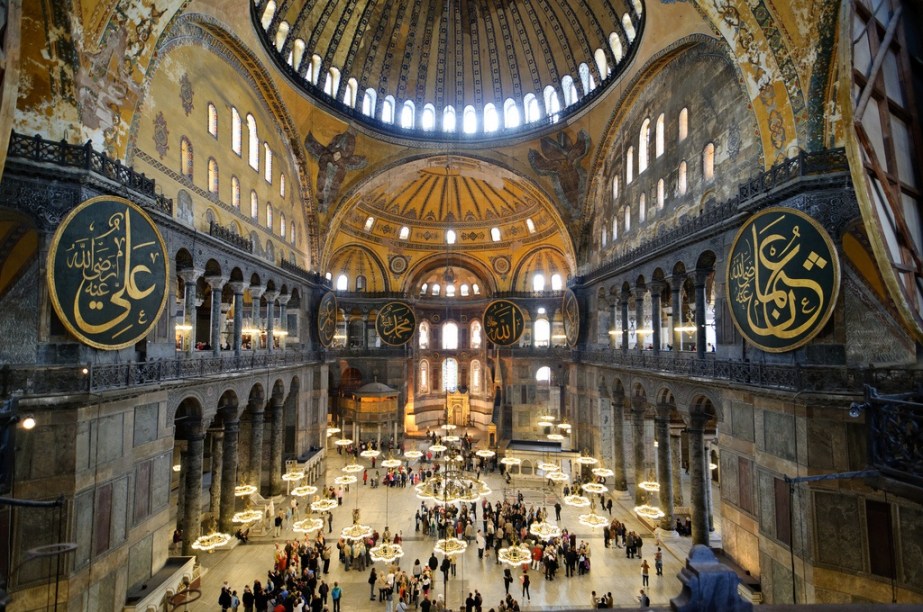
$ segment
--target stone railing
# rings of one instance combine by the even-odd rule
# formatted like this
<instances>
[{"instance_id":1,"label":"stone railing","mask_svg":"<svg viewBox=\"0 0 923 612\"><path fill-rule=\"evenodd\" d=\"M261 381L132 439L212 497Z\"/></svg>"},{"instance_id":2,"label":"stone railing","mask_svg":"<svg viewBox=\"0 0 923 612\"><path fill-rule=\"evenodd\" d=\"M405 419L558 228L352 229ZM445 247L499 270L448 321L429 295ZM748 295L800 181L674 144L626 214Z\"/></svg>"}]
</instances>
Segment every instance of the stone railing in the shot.
<instances>
[{"instance_id":1,"label":"stone railing","mask_svg":"<svg viewBox=\"0 0 923 612\"><path fill-rule=\"evenodd\" d=\"M917 384L918 391L893 395L880 395L877 389L870 386L866 387L865 402L860 404L854 404L851 409L851 416L859 417L864 409L868 428L868 464L885 476L916 487L923 488L923 396Z\"/></svg>"},{"instance_id":2,"label":"stone railing","mask_svg":"<svg viewBox=\"0 0 923 612\"><path fill-rule=\"evenodd\" d=\"M325 286L329 289L331 282L319 273L307 270L293 263L283 259L280 266L284 270L293 274L305 280L316 284Z\"/></svg>"},{"instance_id":3,"label":"stone railing","mask_svg":"<svg viewBox=\"0 0 923 612\"><path fill-rule=\"evenodd\" d=\"M209 235L222 241L236 248L251 254L253 253L253 243L251 239L243 237L228 229L210 220L209 229Z\"/></svg>"},{"instance_id":4,"label":"stone railing","mask_svg":"<svg viewBox=\"0 0 923 612\"><path fill-rule=\"evenodd\" d=\"M140 203L172 217L173 201L155 192L155 181L129 167L122 164L120 160L112 159L104 153L95 151L89 141L82 145L75 145L62 141L52 141L44 139L38 135L31 137L12 132L8 152L8 158L21 158L35 162L46 163L83 169L97 174L150 197L152 203Z\"/></svg>"}]
</instances>

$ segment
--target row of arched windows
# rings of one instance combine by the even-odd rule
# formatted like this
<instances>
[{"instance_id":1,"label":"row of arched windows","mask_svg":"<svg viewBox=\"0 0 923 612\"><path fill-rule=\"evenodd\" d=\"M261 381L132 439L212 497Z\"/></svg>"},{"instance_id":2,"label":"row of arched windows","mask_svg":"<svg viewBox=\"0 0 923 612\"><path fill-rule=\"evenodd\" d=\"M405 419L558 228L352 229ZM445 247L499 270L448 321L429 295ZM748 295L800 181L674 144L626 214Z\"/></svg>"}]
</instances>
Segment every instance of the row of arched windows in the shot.
<instances>
[{"instance_id":1,"label":"row of arched windows","mask_svg":"<svg viewBox=\"0 0 923 612\"><path fill-rule=\"evenodd\" d=\"M246 118L248 138L248 146L247 157L249 165L258 172L260 171L260 150L261 146L263 163L262 174L265 181L269 184L273 184L273 152L268 142L264 141L260 144L255 117L248 113ZM242 157L242 132L243 126L240 113L235 107L231 107L231 148L235 154ZM218 112L214 104L210 103L207 106L207 127L209 134L218 139ZM279 190L280 197L284 198L286 187L284 173L280 173Z\"/></svg>"},{"instance_id":2,"label":"row of arched windows","mask_svg":"<svg viewBox=\"0 0 923 612\"><path fill-rule=\"evenodd\" d=\"M651 125L650 119L646 118L643 122L639 133L637 159L638 177L648 168L650 161L650 150L649 152ZM654 130L654 159L661 157L665 151L665 116L662 112L656 120ZM625 155L625 184L630 184L635 178L634 168L635 154L635 146L629 146ZM678 133L677 142L683 142L688 137L688 108L684 108L679 112L678 123ZM613 197L617 199L619 191L619 176L614 176L613 181Z\"/></svg>"},{"instance_id":3,"label":"row of arched windows","mask_svg":"<svg viewBox=\"0 0 923 612\"><path fill-rule=\"evenodd\" d=\"M589 65L582 62L578 67L577 80L571 75L565 75L559 83L561 96L552 84L544 88L541 101L534 93L525 94L521 103L508 97L500 107L490 102L481 109L480 120L474 105L465 106L462 110L461 129L464 134L492 133L502 129L513 129L547 118L552 122L556 121L561 110L574 104L593 91L597 85ZM341 102L354 110L359 102L359 82L354 78L348 78L340 95L341 71L333 66L324 71L322 58L317 54L306 57L306 43L297 37L292 43L285 61L293 68L301 72L305 81L320 89L331 98L341 95ZM362 92L361 113L387 124L396 124L405 129L436 130L439 116L434 105L426 102L418 111L416 103L409 100L399 103L392 95L386 95L378 105L378 92L370 86ZM629 14L625 13L621 19L622 32L610 32L608 42L610 57L602 47L595 50L593 60L602 79L608 79L612 72L613 67L622 63L626 56L624 40L629 47L638 35ZM455 106L447 104L441 112L441 132L454 133L458 128ZM283 20L278 25L272 42L277 52L283 52L290 30L290 25ZM277 6L275 0L271 0L266 4L261 20L262 28L268 32L273 22ZM641 1L632 1L636 14L640 18L643 8Z\"/></svg>"},{"instance_id":4,"label":"row of arched windows","mask_svg":"<svg viewBox=\"0 0 923 612\"><path fill-rule=\"evenodd\" d=\"M457 390L459 385L459 370L458 361L453 358L445 358L442 363L442 376L440 392L453 392ZM483 370L479 360L472 360L469 365L469 381L468 386L471 393L480 394L483 388ZM430 364L428 360L423 360L419 363L418 376L418 392L422 394L432 393L432 389L430 373Z\"/></svg>"},{"instance_id":5,"label":"row of arched windows","mask_svg":"<svg viewBox=\"0 0 923 612\"><path fill-rule=\"evenodd\" d=\"M500 227L492 227L489 233L493 242L500 242L502 239L502 233ZM447 229L445 233L445 239L447 244L455 244L457 237L457 233L452 229ZM367 232L371 232L375 226L376 220L374 216L367 216L363 229ZM410 228L407 226L402 226L399 232L399 240L407 240L410 235ZM535 229L531 217L527 222L530 233L534 233Z\"/></svg>"}]
</instances>

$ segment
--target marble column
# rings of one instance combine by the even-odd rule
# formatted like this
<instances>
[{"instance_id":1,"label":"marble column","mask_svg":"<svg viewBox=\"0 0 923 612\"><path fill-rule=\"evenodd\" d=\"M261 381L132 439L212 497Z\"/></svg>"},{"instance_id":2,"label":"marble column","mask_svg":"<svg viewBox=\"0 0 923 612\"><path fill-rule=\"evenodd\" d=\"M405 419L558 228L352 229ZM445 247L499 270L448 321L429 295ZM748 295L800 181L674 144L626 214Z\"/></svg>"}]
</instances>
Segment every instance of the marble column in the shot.
<instances>
[{"instance_id":1,"label":"marble column","mask_svg":"<svg viewBox=\"0 0 923 612\"><path fill-rule=\"evenodd\" d=\"M644 303L643 299L646 288L642 286L637 286L635 289L635 324L636 346L639 351L643 351L644 347L644 337L638 332L644 327Z\"/></svg>"},{"instance_id":2,"label":"marble column","mask_svg":"<svg viewBox=\"0 0 923 612\"><path fill-rule=\"evenodd\" d=\"M219 511L219 505L223 481L222 477L224 444L223 446L223 431L210 431L211 445L211 480L209 502L209 510L212 517L214 518L218 517Z\"/></svg>"},{"instance_id":3,"label":"marble column","mask_svg":"<svg viewBox=\"0 0 923 612\"><path fill-rule=\"evenodd\" d=\"M204 445L204 434L201 429L201 424L191 429L187 436L187 446L184 459L186 470L184 483L185 507L182 525L183 535L182 551L184 556L190 556L196 554L191 545L201 536L201 500Z\"/></svg>"},{"instance_id":4,"label":"marble column","mask_svg":"<svg viewBox=\"0 0 923 612\"><path fill-rule=\"evenodd\" d=\"M241 355L243 316L243 295L245 284L240 281L232 281L229 284L234 296L234 327L232 347L237 358Z\"/></svg>"},{"instance_id":5,"label":"marble column","mask_svg":"<svg viewBox=\"0 0 923 612\"><path fill-rule=\"evenodd\" d=\"M616 395L612 401L613 411L613 417L612 419L613 429L614 456L612 468L614 473L614 489L621 491L627 491L627 481L625 461L624 410L626 398L622 395Z\"/></svg>"},{"instance_id":6,"label":"marble column","mask_svg":"<svg viewBox=\"0 0 923 612\"><path fill-rule=\"evenodd\" d=\"M674 506L682 506L684 503L684 498L682 488L682 435L679 431L670 435L673 490L674 495L673 502Z\"/></svg>"},{"instance_id":7,"label":"marble column","mask_svg":"<svg viewBox=\"0 0 923 612\"><path fill-rule=\"evenodd\" d=\"M670 438L670 416L672 412L673 406L668 404L658 404L656 411L655 424L658 443L658 481L660 485L659 498L660 507L664 514L660 521L660 529L667 531L674 531L674 518L673 465Z\"/></svg>"},{"instance_id":8,"label":"marble column","mask_svg":"<svg viewBox=\"0 0 923 612\"><path fill-rule=\"evenodd\" d=\"M635 499L638 504L645 502L648 493L639 488L639 483L646 480L645 467L645 441L644 437L645 413L647 404L645 396L632 396L631 401L633 461L635 488Z\"/></svg>"},{"instance_id":9,"label":"marble column","mask_svg":"<svg viewBox=\"0 0 923 612\"><path fill-rule=\"evenodd\" d=\"M620 311L618 302L613 301L610 305L610 323L608 332L610 348L614 349L616 342L616 334L620 334L621 330L620 328L616 329L616 322L619 318L617 315Z\"/></svg>"},{"instance_id":10,"label":"marble column","mask_svg":"<svg viewBox=\"0 0 923 612\"><path fill-rule=\"evenodd\" d=\"M284 352L288 337L287 318L287 305L292 296L288 294L278 295L277 301L280 306L280 330L286 333L280 337L280 349ZM364 340L367 335L364 335Z\"/></svg>"},{"instance_id":11,"label":"marble column","mask_svg":"<svg viewBox=\"0 0 923 612\"><path fill-rule=\"evenodd\" d=\"M275 290L267 290L263 295L267 303L267 321L266 325L267 351L270 354L274 352L274 303L279 293Z\"/></svg>"},{"instance_id":12,"label":"marble column","mask_svg":"<svg viewBox=\"0 0 923 612\"><path fill-rule=\"evenodd\" d=\"M195 349L196 327L196 313L197 279L203 275L204 269L189 268L177 271L177 275L184 280L184 303L185 323L191 327L185 332L186 336L186 352L188 357L192 357Z\"/></svg>"},{"instance_id":13,"label":"marble column","mask_svg":"<svg viewBox=\"0 0 923 612\"><path fill-rule=\"evenodd\" d=\"M221 344L220 328L221 318L222 289L229 278L220 276L208 276L204 278L211 289L211 317L210 321L211 333L211 341L213 356L220 356Z\"/></svg>"},{"instance_id":14,"label":"marble column","mask_svg":"<svg viewBox=\"0 0 923 612\"><path fill-rule=\"evenodd\" d=\"M673 352L681 350L681 332L677 332L677 327L683 326L682 315L682 309L681 294L682 286L685 280L685 275L679 274L674 274L671 279L672 307L670 342Z\"/></svg>"},{"instance_id":15,"label":"marble column","mask_svg":"<svg viewBox=\"0 0 923 612\"><path fill-rule=\"evenodd\" d=\"M282 475L283 433L284 433L283 410L283 397L280 395L271 397L270 406L271 423L270 452L270 494L274 496L282 494L284 489Z\"/></svg>"},{"instance_id":16,"label":"marble column","mask_svg":"<svg viewBox=\"0 0 923 612\"><path fill-rule=\"evenodd\" d=\"M704 460L705 464L705 473L706 495L707 512L709 532L714 531L713 494L712 489L712 473L710 455L710 446L715 442L713 441L705 444L705 456Z\"/></svg>"},{"instance_id":17,"label":"marble column","mask_svg":"<svg viewBox=\"0 0 923 612\"><path fill-rule=\"evenodd\" d=\"M221 531L225 533L233 533L235 529L233 522L233 518L236 508L235 488L237 484L237 475L239 459L238 451L239 421L224 422L222 476L219 516L219 526Z\"/></svg>"},{"instance_id":18,"label":"marble column","mask_svg":"<svg viewBox=\"0 0 923 612\"><path fill-rule=\"evenodd\" d=\"M262 329L261 323L261 313L260 300L266 290L263 286L249 286L248 292L251 300L251 328L257 330ZM256 351L259 347L260 339L258 331L251 335L251 350Z\"/></svg>"},{"instance_id":19,"label":"marble column","mask_svg":"<svg viewBox=\"0 0 923 612\"><path fill-rule=\"evenodd\" d=\"M185 479L187 470L185 458L185 442L181 440L176 440L175 443L178 447L181 443L183 445L180 449L180 456L179 461L180 469L178 473L177 517L176 520L176 526L182 528L184 518L185 506Z\"/></svg>"},{"instance_id":20,"label":"marble column","mask_svg":"<svg viewBox=\"0 0 923 612\"><path fill-rule=\"evenodd\" d=\"M689 448L690 477L691 483L692 529L692 545L699 544L708 545L709 537L709 530L707 502L707 468L704 439L704 429L708 419L707 415L695 413L690 416L687 429Z\"/></svg>"},{"instance_id":21,"label":"marble column","mask_svg":"<svg viewBox=\"0 0 923 612\"><path fill-rule=\"evenodd\" d=\"M627 353L629 342L629 331L628 308L630 293L625 289L621 294L620 307L621 305L622 345L622 352Z\"/></svg>"},{"instance_id":22,"label":"marble column","mask_svg":"<svg viewBox=\"0 0 923 612\"><path fill-rule=\"evenodd\" d=\"M707 278L711 271L709 270L695 270L695 301L696 307L695 314L696 336L696 346L697 358L704 359L706 350L706 335L705 322L706 308L705 291Z\"/></svg>"},{"instance_id":23,"label":"marble column","mask_svg":"<svg viewBox=\"0 0 923 612\"><path fill-rule=\"evenodd\" d=\"M652 347L655 355L659 354L661 346L661 293L664 287L664 283L660 281L653 281L650 283L651 301L652 329Z\"/></svg>"},{"instance_id":24,"label":"marble column","mask_svg":"<svg viewBox=\"0 0 923 612\"><path fill-rule=\"evenodd\" d=\"M265 401L261 398L252 399L250 404L251 426L250 463L248 475L246 484L251 484L257 487L257 491L261 491L262 473L263 442L264 424L264 415Z\"/></svg>"}]
</instances>

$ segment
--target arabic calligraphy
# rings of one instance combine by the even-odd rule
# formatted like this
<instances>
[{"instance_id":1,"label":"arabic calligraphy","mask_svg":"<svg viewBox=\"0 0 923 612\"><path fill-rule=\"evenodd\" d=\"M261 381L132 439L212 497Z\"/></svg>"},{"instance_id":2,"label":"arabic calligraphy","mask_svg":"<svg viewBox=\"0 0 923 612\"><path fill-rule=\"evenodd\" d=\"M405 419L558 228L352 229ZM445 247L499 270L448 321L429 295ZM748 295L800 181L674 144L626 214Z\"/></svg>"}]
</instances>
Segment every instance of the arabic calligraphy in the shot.
<instances>
[{"instance_id":1,"label":"arabic calligraphy","mask_svg":"<svg viewBox=\"0 0 923 612\"><path fill-rule=\"evenodd\" d=\"M483 314L485 335L492 343L503 346L507 346L513 344L519 340L523 332L524 326L524 318L522 312L518 306L512 302L505 300L498 300L489 304Z\"/></svg>"},{"instance_id":2,"label":"arabic calligraphy","mask_svg":"<svg viewBox=\"0 0 923 612\"><path fill-rule=\"evenodd\" d=\"M580 327L580 320L579 303L575 293L570 289L566 289L563 301L563 323L565 336L568 344L572 347L576 345L579 337Z\"/></svg>"},{"instance_id":3,"label":"arabic calligraphy","mask_svg":"<svg viewBox=\"0 0 923 612\"><path fill-rule=\"evenodd\" d=\"M53 305L58 316L72 334L85 343L96 348L113 350L131 346L147 335L160 316L167 299L168 260L164 242L153 221L136 204L121 198L104 196L87 200L72 211L57 229L48 256L48 278Z\"/></svg>"},{"instance_id":4,"label":"arabic calligraphy","mask_svg":"<svg viewBox=\"0 0 923 612\"><path fill-rule=\"evenodd\" d=\"M405 344L412 339L416 325L415 316L410 306L402 302L391 302L383 306L376 317L376 330L382 341L391 346L399 346Z\"/></svg>"},{"instance_id":5,"label":"arabic calligraphy","mask_svg":"<svg viewBox=\"0 0 923 612\"><path fill-rule=\"evenodd\" d=\"M318 310L318 328L319 340L324 347L330 347L333 342L336 332L338 308L334 292L327 292L321 300Z\"/></svg>"},{"instance_id":6,"label":"arabic calligraphy","mask_svg":"<svg viewBox=\"0 0 923 612\"><path fill-rule=\"evenodd\" d=\"M807 215L794 209L772 208L755 215L739 230L729 257L727 271L729 301L732 318L739 331L755 346L770 352L788 351L807 343L823 328L833 311L839 288L839 264L835 247L826 231Z\"/></svg>"}]
</instances>

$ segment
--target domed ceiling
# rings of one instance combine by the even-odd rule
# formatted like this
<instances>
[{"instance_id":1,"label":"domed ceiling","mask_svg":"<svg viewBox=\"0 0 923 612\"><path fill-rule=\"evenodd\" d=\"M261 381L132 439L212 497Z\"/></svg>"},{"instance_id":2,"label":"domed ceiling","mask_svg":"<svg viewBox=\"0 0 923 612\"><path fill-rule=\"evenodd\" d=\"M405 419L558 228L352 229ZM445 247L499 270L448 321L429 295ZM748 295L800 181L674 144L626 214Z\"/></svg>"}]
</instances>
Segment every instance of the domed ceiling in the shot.
<instances>
[{"instance_id":1,"label":"domed ceiling","mask_svg":"<svg viewBox=\"0 0 923 612\"><path fill-rule=\"evenodd\" d=\"M253 0L252 16L263 43L289 78L313 97L351 117L379 129L394 130L408 136L447 133L476 137L516 133L553 123L612 84L631 58L643 27L643 0L465 0L376 2L372 0Z\"/></svg>"}]
</instances>

